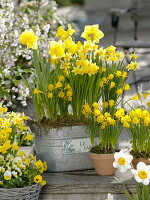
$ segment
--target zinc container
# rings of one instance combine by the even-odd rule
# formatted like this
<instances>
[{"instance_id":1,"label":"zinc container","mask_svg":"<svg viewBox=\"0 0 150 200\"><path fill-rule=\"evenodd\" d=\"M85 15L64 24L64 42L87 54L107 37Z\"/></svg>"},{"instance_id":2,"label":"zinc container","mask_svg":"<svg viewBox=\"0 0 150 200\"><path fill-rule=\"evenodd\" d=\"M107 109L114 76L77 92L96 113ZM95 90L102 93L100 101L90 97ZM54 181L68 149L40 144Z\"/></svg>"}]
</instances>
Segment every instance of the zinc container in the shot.
<instances>
[{"instance_id":1,"label":"zinc container","mask_svg":"<svg viewBox=\"0 0 150 200\"><path fill-rule=\"evenodd\" d=\"M42 161L46 161L48 165L48 172L52 172L73 171L78 170L92 169L93 167L92 161L88 158L88 153L91 147L89 131L86 126L82 125L77 125L73 126L66 126L59 128L48 128L36 127L35 131L34 131L36 135L35 138L35 142L34 149L36 153L37 159L41 159Z\"/></svg>"}]
</instances>

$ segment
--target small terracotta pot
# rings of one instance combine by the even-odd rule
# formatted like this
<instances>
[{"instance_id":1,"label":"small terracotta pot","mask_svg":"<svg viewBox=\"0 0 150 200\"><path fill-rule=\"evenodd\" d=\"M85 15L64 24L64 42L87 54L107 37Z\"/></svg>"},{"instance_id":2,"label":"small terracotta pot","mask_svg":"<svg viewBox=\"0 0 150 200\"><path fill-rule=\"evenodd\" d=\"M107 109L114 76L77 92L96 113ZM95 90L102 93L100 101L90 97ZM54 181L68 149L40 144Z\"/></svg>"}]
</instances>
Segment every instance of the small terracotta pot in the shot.
<instances>
[{"instance_id":1,"label":"small terracotta pot","mask_svg":"<svg viewBox=\"0 0 150 200\"><path fill-rule=\"evenodd\" d=\"M139 162L143 162L147 165L150 165L150 159L140 158L133 158L132 162L134 169L136 169L137 165Z\"/></svg>"},{"instance_id":2,"label":"small terracotta pot","mask_svg":"<svg viewBox=\"0 0 150 200\"><path fill-rule=\"evenodd\" d=\"M108 176L109 175L114 175L116 171L116 168L113 167L114 158L114 154L101 154L91 153L90 151L89 156L92 160L95 167L95 170L98 175Z\"/></svg>"}]
</instances>

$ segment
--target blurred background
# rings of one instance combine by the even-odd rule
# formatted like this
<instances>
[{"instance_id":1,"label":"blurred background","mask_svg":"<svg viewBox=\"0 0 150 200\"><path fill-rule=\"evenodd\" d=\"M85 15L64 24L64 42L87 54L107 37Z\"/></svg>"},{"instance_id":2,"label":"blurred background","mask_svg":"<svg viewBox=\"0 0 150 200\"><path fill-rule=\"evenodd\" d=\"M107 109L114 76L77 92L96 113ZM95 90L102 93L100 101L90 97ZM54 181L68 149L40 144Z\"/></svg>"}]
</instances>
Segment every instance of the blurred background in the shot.
<instances>
[{"instance_id":1,"label":"blurred background","mask_svg":"<svg viewBox=\"0 0 150 200\"><path fill-rule=\"evenodd\" d=\"M30 71L32 67L32 54L30 50L21 50L19 39L20 32L27 28L32 28L41 39L40 41L43 48L43 55L46 56L47 48L50 40L55 39L55 35L57 28L61 25L65 28L69 22L71 24L78 30L75 36L75 40L83 40L80 36L84 29L85 25L99 24L100 28L104 33L105 35L100 42L99 46L103 46L106 47L110 45L114 45L121 50L126 52L127 51L135 52L139 56L138 61L140 63L140 67L134 74L130 81L132 88L128 95L126 96L127 98L134 95L138 92L148 92L150 89L150 23L150 0L70 0L1 0L0 12L3 13L1 20L0 31L0 38L1 42L0 57L1 61L0 66L0 97L3 101L4 104L12 110L22 107L31 106L28 104L29 92L22 80L22 76L26 77L30 79ZM8 92L10 96L6 99L6 92ZM13 7L12 2L16 5ZM5 93L5 98L2 97Z\"/></svg>"}]
</instances>

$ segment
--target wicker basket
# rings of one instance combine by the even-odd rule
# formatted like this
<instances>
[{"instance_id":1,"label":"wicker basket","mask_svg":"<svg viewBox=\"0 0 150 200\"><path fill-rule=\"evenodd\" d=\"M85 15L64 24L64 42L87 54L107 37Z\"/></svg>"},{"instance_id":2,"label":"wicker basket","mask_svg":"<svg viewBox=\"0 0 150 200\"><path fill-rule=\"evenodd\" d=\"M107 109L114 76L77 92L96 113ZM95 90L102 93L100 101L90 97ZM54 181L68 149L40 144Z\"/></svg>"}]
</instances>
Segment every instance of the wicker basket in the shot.
<instances>
[{"instance_id":1,"label":"wicker basket","mask_svg":"<svg viewBox=\"0 0 150 200\"><path fill-rule=\"evenodd\" d=\"M35 184L35 185L19 188L14 188L10 189L0 188L0 200L38 200L39 195L41 188L42 187L38 184Z\"/></svg>"}]
</instances>

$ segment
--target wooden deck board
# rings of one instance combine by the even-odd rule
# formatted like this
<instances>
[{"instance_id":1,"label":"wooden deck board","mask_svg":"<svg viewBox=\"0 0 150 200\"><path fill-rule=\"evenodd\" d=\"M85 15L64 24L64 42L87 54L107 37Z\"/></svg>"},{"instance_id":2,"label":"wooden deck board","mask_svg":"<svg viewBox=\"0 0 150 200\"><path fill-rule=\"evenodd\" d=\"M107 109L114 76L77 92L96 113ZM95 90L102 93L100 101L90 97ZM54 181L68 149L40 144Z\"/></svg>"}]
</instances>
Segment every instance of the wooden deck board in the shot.
<instances>
[{"instance_id":1,"label":"wooden deck board","mask_svg":"<svg viewBox=\"0 0 150 200\"><path fill-rule=\"evenodd\" d=\"M109 193L114 194L114 199L117 200L125 200L124 191L123 193L124 187L128 188L131 192L134 192L136 187L135 182L130 171L124 174L122 174L118 172L116 172L115 176L100 176L96 175L95 170L87 170L85 171L70 172L56 173L45 173L43 178L47 181L47 185L42 189L40 196L40 200L94 200L105 200L108 192Z\"/></svg>"}]
</instances>

